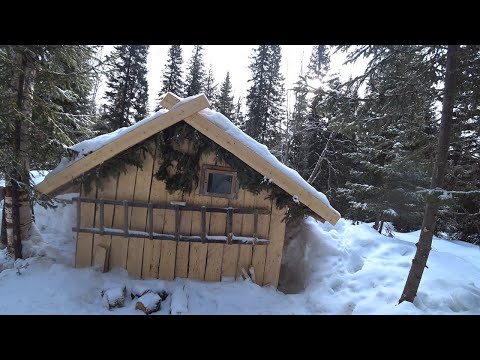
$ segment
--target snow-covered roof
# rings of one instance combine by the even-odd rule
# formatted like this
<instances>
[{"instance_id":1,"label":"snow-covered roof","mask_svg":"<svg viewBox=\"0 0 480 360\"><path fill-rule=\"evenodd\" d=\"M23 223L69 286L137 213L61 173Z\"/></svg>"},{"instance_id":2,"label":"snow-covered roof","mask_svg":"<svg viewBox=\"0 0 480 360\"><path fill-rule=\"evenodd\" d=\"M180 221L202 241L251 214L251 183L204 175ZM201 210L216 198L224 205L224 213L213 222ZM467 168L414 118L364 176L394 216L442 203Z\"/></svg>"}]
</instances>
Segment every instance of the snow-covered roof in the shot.
<instances>
[{"instance_id":1,"label":"snow-covered roof","mask_svg":"<svg viewBox=\"0 0 480 360\"><path fill-rule=\"evenodd\" d=\"M341 216L330 204L326 196L309 184L294 170L281 163L268 149L265 145L261 144L243 132L222 114L205 108L192 116L184 118L188 123L221 146L226 148L225 144L232 145L226 149L293 196L297 200L306 205L321 217L334 225ZM152 121L162 121L162 116L170 111L161 109L151 116L129 127L119 129L111 133L102 135L73 145L70 149L79 154L72 160L64 158L56 168L49 173L46 179L57 176L61 173L68 173L69 168L81 159L118 140L133 130L143 126ZM177 103L173 106L165 106L171 107L170 112L174 109L186 104L193 99L203 95L186 98L178 102L179 98L169 93L171 101L173 97ZM220 140L219 135L224 136L223 146ZM245 152L250 153L246 157ZM216 130L217 134L213 134ZM183 119L178 119L177 122Z\"/></svg>"}]
</instances>

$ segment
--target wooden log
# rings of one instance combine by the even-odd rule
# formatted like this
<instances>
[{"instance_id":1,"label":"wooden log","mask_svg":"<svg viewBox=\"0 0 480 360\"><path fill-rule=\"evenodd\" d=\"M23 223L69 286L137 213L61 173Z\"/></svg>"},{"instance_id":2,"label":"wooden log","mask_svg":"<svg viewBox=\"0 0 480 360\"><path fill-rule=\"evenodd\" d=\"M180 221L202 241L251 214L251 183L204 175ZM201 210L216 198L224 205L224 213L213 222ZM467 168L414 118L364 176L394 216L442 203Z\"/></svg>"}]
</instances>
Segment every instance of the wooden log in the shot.
<instances>
[{"instance_id":1,"label":"wooden log","mask_svg":"<svg viewBox=\"0 0 480 360\"><path fill-rule=\"evenodd\" d=\"M148 292L143 295L139 297L136 303L135 309L143 311L144 313L148 315L155 312L159 311L161 308L161 299L159 295L155 293L151 292Z\"/></svg>"},{"instance_id":2,"label":"wooden log","mask_svg":"<svg viewBox=\"0 0 480 360\"><path fill-rule=\"evenodd\" d=\"M114 205L123 205L125 203L130 207L138 207L147 209L151 206L155 209L166 209L175 210L175 206L178 205L181 212L194 212L196 211L201 212L204 206L184 206L185 202L184 201L180 202L172 201L169 203L155 203L151 204L146 202L123 200L114 200L95 198L82 197L78 198L76 197L72 200L80 199L82 202L87 203L100 204L102 201L106 206L107 204ZM253 214L256 212L260 215L272 213L269 209L263 208L256 208L258 209L250 208L234 207L233 209L235 213L242 214ZM229 207L219 207L205 206L205 211L209 213L221 213L225 214L229 212Z\"/></svg>"},{"instance_id":3,"label":"wooden log","mask_svg":"<svg viewBox=\"0 0 480 360\"><path fill-rule=\"evenodd\" d=\"M123 287L119 287L111 288L106 290L102 290L101 294L103 303L105 307L109 310L113 308L124 307L125 298L127 294L127 290L125 286Z\"/></svg>"},{"instance_id":4,"label":"wooden log","mask_svg":"<svg viewBox=\"0 0 480 360\"><path fill-rule=\"evenodd\" d=\"M179 235L178 240L174 234L161 234L154 232L153 236L153 240L165 240L177 243L182 242L186 242L201 243L202 239L199 235ZM261 239L250 237L234 235L231 240L231 244L268 245L269 241L268 239ZM209 235L202 241L206 244L228 244L228 237L224 235ZM131 230L129 233L129 238L136 239L148 239L150 236L148 232L142 231L135 231ZM125 238L123 229L105 228L104 232L106 235L119 236ZM76 227L72 230L81 233L96 234L100 234L101 230L97 228L83 228L77 229Z\"/></svg>"}]
</instances>

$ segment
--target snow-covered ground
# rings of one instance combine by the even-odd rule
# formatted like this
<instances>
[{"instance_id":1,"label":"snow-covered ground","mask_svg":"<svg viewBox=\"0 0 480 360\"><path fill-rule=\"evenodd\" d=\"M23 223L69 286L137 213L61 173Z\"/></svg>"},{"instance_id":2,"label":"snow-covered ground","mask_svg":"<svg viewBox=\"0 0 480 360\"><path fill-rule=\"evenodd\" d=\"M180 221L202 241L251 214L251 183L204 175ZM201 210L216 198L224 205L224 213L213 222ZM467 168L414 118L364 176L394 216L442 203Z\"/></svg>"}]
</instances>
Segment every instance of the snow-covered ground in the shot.
<instances>
[{"instance_id":1,"label":"snow-covered ground","mask_svg":"<svg viewBox=\"0 0 480 360\"><path fill-rule=\"evenodd\" d=\"M131 300L130 293L139 287L157 292L164 290L168 295L157 314L480 314L480 247L466 243L435 238L429 260L414 304L406 302L397 305L414 254L418 233L393 233L395 238L380 235L367 224L353 225L347 220L341 219L335 227L317 222L310 217L296 232L296 238L288 243L282 269L282 288L287 294L271 288L263 288L246 281L210 283L181 279L173 281L149 280L136 280L129 278L125 270L116 269L104 274L93 268L76 269L72 267L75 244L71 229L75 221L74 206L60 204L58 208L46 210L37 206L35 210L38 232L24 246L26 254L33 256L14 263L8 259L4 250L0 251L0 314L144 314L135 308L136 300ZM102 301L101 290L126 287L128 292L124 307L107 310Z\"/></svg>"}]
</instances>

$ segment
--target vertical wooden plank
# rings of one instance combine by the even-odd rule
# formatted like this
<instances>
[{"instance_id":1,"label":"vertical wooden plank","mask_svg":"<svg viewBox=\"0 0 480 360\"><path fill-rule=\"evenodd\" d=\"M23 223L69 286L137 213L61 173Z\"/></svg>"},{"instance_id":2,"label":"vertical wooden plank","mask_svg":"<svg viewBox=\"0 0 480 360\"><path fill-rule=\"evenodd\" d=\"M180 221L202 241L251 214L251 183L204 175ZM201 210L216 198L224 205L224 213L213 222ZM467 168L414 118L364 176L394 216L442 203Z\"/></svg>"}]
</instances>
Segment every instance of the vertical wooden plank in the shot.
<instances>
[{"instance_id":1,"label":"vertical wooden plank","mask_svg":"<svg viewBox=\"0 0 480 360\"><path fill-rule=\"evenodd\" d=\"M76 252L75 263L75 267L86 267L91 266L92 262L93 244L93 234L85 233L77 233ZM95 221L95 204L91 203L84 203L82 202L80 206L81 210L80 227L94 227ZM86 191L83 185L81 191L81 197L88 197L95 198L96 194L96 188L95 184L92 184L92 189L88 194Z\"/></svg>"},{"instance_id":2,"label":"vertical wooden plank","mask_svg":"<svg viewBox=\"0 0 480 360\"><path fill-rule=\"evenodd\" d=\"M112 236L110 250L110 268L117 267L126 268L128 247L128 238L121 236ZM133 196L134 192L137 169L135 166L127 166L127 172L119 175L116 200L133 200ZM124 226L124 216L123 205L115 205L114 210L113 228L122 229Z\"/></svg>"},{"instance_id":3,"label":"vertical wooden plank","mask_svg":"<svg viewBox=\"0 0 480 360\"><path fill-rule=\"evenodd\" d=\"M196 243L191 243L190 245L188 278L203 280L205 279L205 273L208 244ZM211 197L204 196L200 195L200 188L201 184L200 183L192 194L193 194L191 201L193 206L211 206ZM200 235L202 231L201 212L193 212L192 216L191 235ZM202 155L200 162L200 165L207 164L213 165L215 162L215 157L212 153L208 155ZM206 231L208 234L210 221L210 213L206 213L205 216Z\"/></svg>"},{"instance_id":4,"label":"vertical wooden plank","mask_svg":"<svg viewBox=\"0 0 480 360\"><path fill-rule=\"evenodd\" d=\"M188 277L188 268L189 260L190 242L179 242L177 245L176 259L175 266L175 277L180 277L184 278ZM192 217L192 211L182 211L181 214L180 230L180 234L185 235L191 235ZM191 205L194 192L193 190L191 194L184 194L182 201L186 202L186 206Z\"/></svg>"},{"instance_id":5,"label":"vertical wooden plank","mask_svg":"<svg viewBox=\"0 0 480 360\"><path fill-rule=\"evenodd\" d=\"M215 244L209 243L207 251L207 260L205 274L205 281L220 281L221 279L222 272L223 250L225 245L221 244ZM210 222L209 235L226 235L226 225L227 217L226 213L212 213L210 216ZM211 207L228 207L229 199L225 198L211 197ZM224 166L226 165L220 162L215 162L215 165L220 166Z\"/></svg>"},{"instance_id":6,"label":"vertical wooden plank","mask_svg":"<svg viewBox=\"0 0 480 360\"><path fill-rule=\"evenodd\" d=\"M144 243L144 247L142 271L142 278L146 279L149 278L158 278L159 274L159 265L161 254L162 241L145 239ZM158 159L162 155L157 153L153 169L152 180L150 195L150 202L156 204L164 204L166 201L166 194L165 183L156 179L154 176L159 167ZM157 233L162 233L164 224L165 210L163 209L153 209L153 231Z\"/></svg>"},{"instance_id":7,"label":"vertical wooden plank","mask_svg":"<svg viewBox=\"0 0 480 360\"><path fill-rule=\"evenodd\" d=\"M239 247L239 252L236 275L239 279L242 275L241 269L244 268L247 272L251 264L252 257L252 253L253 245L241 244ZM244 214L242 223L241 232L241 236L252 236L253 232L253 214ZM248 208L254 208L255 204L255 197L259 196L245 190L244 195L243 207Z\"/></svg>"},{"instance_id":8,"label":"vertical wooden plank","mask_svg":"<svg viewBox=\"0 0 480 360\"><path fill-rule=\"evenodd\" d=\"M209 243L207 251L207 261L205 273L205 281L220 281L221 277L223 254L223 249L225 245L221 244L215 244ZM210 224L209 235L226 235L226 221L227 217L225 213L212 213L210 216ZM228 199L224 198L212 197L212 207L228 207Z\"/></svg>"},{"instance_id":9,"label":"vertical wooden plank","mask_svg":"<svg viewBox=\"0 0 480 360\"><path fill-rule=\"evenodd\" d=\"M269 238L270 242L268 246L267 245L263 285L271 285L277 288L278 283L284 244L286 223L282 220L285 216L287 208L278 209L274 202L272 205L272 213L269 232Z\"/></svg>"},{"instance_id":10,"label":"vertical wooden plank","mask_svg":"<svg viewBox=\"0 0 480 360\"><path fill-rule=\"evenodd\" d=\"M175 269L176 253L177 243L174 241L161 241L161 256L159 266L159 278L166 280L173 280L175 276ZM175 210L167 209L165 212L165 216L163 232L166 234L175 234ZM170 204L170 201L178 201L181 197L181 193L178 191L172 194L167 192L166 197L166 202Z\"/></svg>"},{"instance_id":11,"label":"vertical wooden plank","mask_svg":"<svg viewBox=\"0 0 480 360\"><path fill-rule=\"evenodd\" d=\"M104 199L115 200L117 191L118 177L109 177L103 181L103 187L97 190L97 199ZM93 243L94 241L94 250L99 249L99 251L103 252L103 250L98 248L98 247L102 247L107 249L107 270L108 268L108 261L109 253L108 249L110 248L111 240L112 237L109 235L104 235L94 234ZM105 227L112 227L113 221L114 205L110 205L106 204L108 205L104 205L104 223ZM100 225L100 217L99 204L97 204L96 218L95 223ZM94 256L94 261L93 265L103 266L103 264L96 262ZM102 256L98 256L100 257L95 257L102 263Z\"/></svg>"},{"instance_id":12,"label":"vertical wooden plank","mask_svg":"<svg viewBox=\"0 0 480 360\"><path fill-rule=\"evenodd\" d=\"M255 271L255 282L260 285L264 284L263 283L264 271L265 267L266 247L265 245L254 245L252 255L252 265ZM270 215L258 215L258 225L257 234L258 238L268 238L270 222ZM265 208L271 211L271 205L272 201L266 198L268 197L268 193L266 191L262 191L259 195L255 197L255 208Z\"/></svg>"},{"instance_id":13,"label":"vertical wooden plank","mask_svg":"<svg viewBox=\"0 0 480 360\"><path fill-rule=\"evenodd\" d=\"M143 169L138 169L134 192L133 201L148 202L150 197L150 190L152 182L152 175L154 159L149 153L146 153L143 166ZM140 238L128 238L127 269L129 274L136 278L141 278L142 270L142 263L144 248L144 239ZM131 212L130 219L130 230L146 231L147 215L148 209L144 208L134 207Z\"/></svg>"},{"instance_id":14,"label":"vertical wooden plank","mask_svg":"<svg viewBox=\"0 0 480 360\"><path fill-rule=\"evenodd\" d=\"M236 277L237 266L239 255L240 245L236 244L232 244L228 245L224 245L223 251L222 270L222 277ZM242 229L243 214L239 214L233 213L233 220L232 229L234 235L240 236ZM237 199L229 199L228 206L235 208L243 207L245 192L242 188L239 192Z\"/></svg>"}]
</instances>

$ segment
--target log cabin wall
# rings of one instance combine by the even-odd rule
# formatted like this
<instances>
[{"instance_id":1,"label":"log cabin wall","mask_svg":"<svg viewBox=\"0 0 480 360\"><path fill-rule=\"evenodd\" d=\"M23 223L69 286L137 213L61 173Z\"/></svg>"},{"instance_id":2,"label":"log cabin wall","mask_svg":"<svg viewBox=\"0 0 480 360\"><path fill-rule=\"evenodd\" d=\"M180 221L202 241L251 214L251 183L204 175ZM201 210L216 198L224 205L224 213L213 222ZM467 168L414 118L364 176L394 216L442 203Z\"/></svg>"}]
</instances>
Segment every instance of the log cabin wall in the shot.
<instances>
[{"instance_id":1,"label":"log cabin wall","mask_svg":"<svg viewBox=\"0 0 480 360\"><path fill-rule=\"evenodd\" d=\"M246 270L254 266L256 284L277 286L285 234L285 224L282 220L287 209L277 209L267 197L266 191L256 195L240 188L236 198L232 199L201 195L201 182L192 193L182 196L181 191L171 194L166 191L164 182L156 180L154 176L158 168L158 161L147 153L143 170L130 165L127 172L116 179L109 178L100 189L93 184L90 192L86 193L82 185L81 197L116 200L129 200L164 204L173 201L183 201L189 206L206 206L268 209L272 213L267 215L258 215L257 238L270 239L269 245L203 243L195 242L180 242L84 233L77 233L76 267L98 265L108 269L119 267L127 269L130 275L142 279L155 278L170 280L179 277L211 281L219 281L225 278L240 278L242 267ZM124 228L124 220L127 214L130 230L146 231L148 224L147 208L129 208L125 215L123 206L118 205L81 203L80 227L99 228L102 211L105 227ZM155 233L175 234L175 209L153 209L153 229ZM181 211L180 235L201 235L201 213L197 211ZM206 230L209 235L225 235L227 226L227 215L223 213L210 213L206 212ZM252 214L233 214L233 233L238 236L253 236L254 218ZM213 153L202 157L201 164L221 166L226 166L216 160Z\"/></svg>"}]
</instances>

